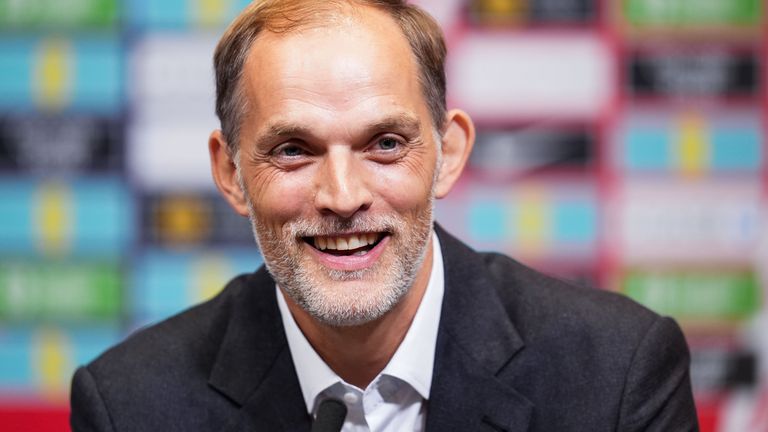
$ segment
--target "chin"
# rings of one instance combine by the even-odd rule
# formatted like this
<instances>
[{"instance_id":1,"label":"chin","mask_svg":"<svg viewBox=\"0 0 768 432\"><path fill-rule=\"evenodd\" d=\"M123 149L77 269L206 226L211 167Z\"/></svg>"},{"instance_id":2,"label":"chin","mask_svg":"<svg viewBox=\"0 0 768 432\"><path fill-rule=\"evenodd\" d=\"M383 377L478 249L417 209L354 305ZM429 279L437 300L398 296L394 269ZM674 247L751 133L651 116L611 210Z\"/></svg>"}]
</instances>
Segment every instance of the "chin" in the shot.
<instances>
[{"instance_id":1,"label":"chin","mask_svg":"<svg viewBox=\"0 0 768 432\"><path fill-rule=\"evenodd\" d=\"M404 274L400 265L388 265L381 263L373 268L353 271L340 271L331 269L309 272L297 272L299 277L279 284L286 294L305 311L316 320L326 325L337 327L345 327L361 325L378 320L395 307L409 291L415 278L415 272L409 271Z\"/></svg>"}]
</instances>

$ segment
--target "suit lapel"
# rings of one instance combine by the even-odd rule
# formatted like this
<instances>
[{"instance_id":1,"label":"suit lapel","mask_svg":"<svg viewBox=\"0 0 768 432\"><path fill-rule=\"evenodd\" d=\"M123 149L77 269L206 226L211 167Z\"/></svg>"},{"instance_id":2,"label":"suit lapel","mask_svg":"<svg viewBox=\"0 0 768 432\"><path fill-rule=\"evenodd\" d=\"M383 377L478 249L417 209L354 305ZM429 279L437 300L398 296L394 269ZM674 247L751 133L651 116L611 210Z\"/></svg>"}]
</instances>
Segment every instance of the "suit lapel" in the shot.
<instances>
[{"instance_id":1,"label":"suit lapel","mask_svg":"<svg viewBox=\"0 0 768 432\"><path fill-rule=\"evenodd\" d=\"M209 384L241 408L223 431L271 430L301 431L310 429L310 418L306 411L302 395L289 350L275 296L275 284L263 266L259 271L246 277L239 287L240 291L232 296L229 307L227 327L209 378Z\"/></svg>"},{"instance_id":2,"label":"suit lapel","mask_svg":"<svg viewBox=\"0 0 768 432\"><path fill-rule=\"evenodd\" d=\"M459 430L482 430L483 424L488 430L527 431L533 407L532 403L517 392L501 378L501 371L513 367L512 357L524 348L524 343L505 310L478 255L436 226L442 247L445 271L445 290L436 350L436 359L431 389L426 431Z\"/></svg>"}]
</instances>

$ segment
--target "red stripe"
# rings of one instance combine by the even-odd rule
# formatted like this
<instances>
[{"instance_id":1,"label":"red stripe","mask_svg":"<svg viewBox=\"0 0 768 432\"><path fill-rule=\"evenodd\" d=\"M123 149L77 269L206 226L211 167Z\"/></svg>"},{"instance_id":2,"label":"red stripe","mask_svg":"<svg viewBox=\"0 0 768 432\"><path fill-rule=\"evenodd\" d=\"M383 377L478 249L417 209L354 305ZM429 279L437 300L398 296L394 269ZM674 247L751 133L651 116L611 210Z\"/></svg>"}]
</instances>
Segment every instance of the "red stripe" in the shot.
<instances>
[{"instance_id":1,"label":"red stripe","mask_svg":"<svg viewBox=\"0 0 768 432\"><path fill-rule=\"evenodd\" d=\"M12 405L10 406L0 406L0 430L19 432L60 432L69 430L69 408L66 406L32 406Z\"/></svg>"}]
</instances>

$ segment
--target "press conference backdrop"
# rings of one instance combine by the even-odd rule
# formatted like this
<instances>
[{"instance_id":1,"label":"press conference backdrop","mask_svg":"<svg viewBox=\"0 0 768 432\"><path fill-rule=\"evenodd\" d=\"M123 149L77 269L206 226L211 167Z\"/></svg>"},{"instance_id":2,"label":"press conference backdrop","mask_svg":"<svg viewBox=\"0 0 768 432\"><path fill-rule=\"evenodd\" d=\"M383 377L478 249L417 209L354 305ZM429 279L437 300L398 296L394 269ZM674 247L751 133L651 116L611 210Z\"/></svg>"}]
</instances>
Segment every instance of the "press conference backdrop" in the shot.
<instances>
[{"instance_id":1,"label":"press conference backdrop","mask_svg":"<svg viewBox=\"0 0 768 432\"><path fill-rule=\"evenodd\" d=\"M692 350L692 376L703 431L768 431L768 388L764 379L768 354L768 319L763 301L768 271L766 132L768 128L765 5L761 0L424 0L419 2L439 20L448 37L449 105L466 108L478 124L478 140L466 174L450 197L437 203L437 220L478 249L502 251L538 268L582 284L622 292L682 323ZM0 0L0 430L65 430L68 386L73 370L141 326L155 322L214 295L232 275L253 270L262 262L246 220L236 216L214 192L207 161L206 137L218 124L214 114L211 54L223 28L248 2L233 0Z\"/></svg>"}]
</instances>

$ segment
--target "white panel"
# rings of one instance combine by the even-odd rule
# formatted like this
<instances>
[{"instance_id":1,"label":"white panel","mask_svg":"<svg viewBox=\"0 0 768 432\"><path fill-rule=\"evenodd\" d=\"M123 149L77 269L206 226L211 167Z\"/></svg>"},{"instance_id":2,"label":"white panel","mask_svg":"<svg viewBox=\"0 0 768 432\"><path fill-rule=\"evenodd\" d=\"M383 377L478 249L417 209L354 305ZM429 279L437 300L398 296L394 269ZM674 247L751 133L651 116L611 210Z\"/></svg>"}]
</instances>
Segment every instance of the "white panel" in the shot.
<instances>
[{"instance_id":1,"label":"white panel","mask_svg":"<svg viewBox=\"0 0 768 432\"><path fill-rule=\"evenodd\" d=\"M151 122L133 123L128 135L130 145L128 154L131 178L145 190L153 191L189 189L200 190L210 190L214 187L210 172L207 141L212 130L218 127L218 121L214 118L206 121L190 120L186 123L155 121Z\"/></svg>"},{"instance_id":2,"label":"white panel","mask_svg":"<svg viewBox=\"0 0 768 432\"><path fill-rule=\"evenodd\" d=\"M599 115L609 102L614 86L610 52L601 40L594 36L577 34L558 36L537 36L501 35L490 33L486 34L470 34L456 46L449 56L448 76L452 100L459 106L480 119L550 118L593 118Z\"/></svg>"},{"instance_id":3,"label":"white panel","mask_svg":"<svg viewBox=\"0 0 768 432\"><path fill-rule=\"evenodd\" d=\"M212 130L220 126L215 114L215 92L212 57L218 35L160 34L145 38L138 42L131 59L130 91L132 107L128 134L128 166L133 180L140 186L148 190L209 189L213 188L208 161L207 140Z\"/></svg>"},{"instance_id":4,"label":"white panel","mask_svg":"<svg viewBox=\"0 0 768 432\"><path fill-rule=\"evenodd\" d=\"M623 203L619 210L622 241L626 260L631 263L654 261L660 264L722 262L748 264L756 257L760 238L761 220L760 189L757 183L748 181L675 182L671 180L643 180L625 187L622 198Z\"/></svg>"},{"instance_id":5,"label":"white panel","mask_svg":"<svg viewBox=\"0 0 768 432\"><path fill-rule=\"evenodd\" d=\"M214 109L215 89L212 57L218 39L217 35L179 34L170 34L154 35L141 39L132 52L129 82L131 100L135 114L143 117L180 119L192 115L211 115Z\"/></svg>"}]
</instances>

